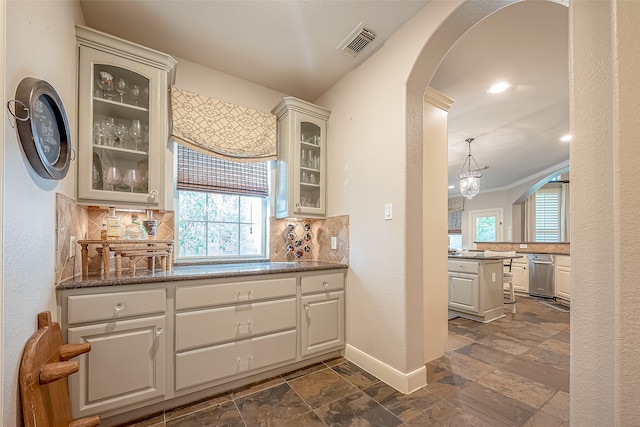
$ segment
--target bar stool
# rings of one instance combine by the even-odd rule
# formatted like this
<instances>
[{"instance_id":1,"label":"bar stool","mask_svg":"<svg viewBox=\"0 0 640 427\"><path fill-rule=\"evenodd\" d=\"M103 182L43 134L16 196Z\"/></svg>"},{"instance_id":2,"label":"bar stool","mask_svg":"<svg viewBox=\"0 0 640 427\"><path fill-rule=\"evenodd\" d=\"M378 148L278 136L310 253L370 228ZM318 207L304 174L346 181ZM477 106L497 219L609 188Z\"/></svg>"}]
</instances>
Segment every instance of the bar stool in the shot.
<instances>
[{"instance_id":1,"label":"bar stool","mask_svg":"<svg viewBox=\"0 0 640 427\"><path fill-rule=\"evenodd\" d=\"M509 259L508 265L503 265L503 290L504 288L504 284L508 284L508 297L504 304L511 306L511 313L516 313L516 302L513 282L512 263L513 259ZM502 252L496 251L489 251L487 250L484 252L485 256L516 256L516 251L506 251Z\"/></svg>"}]
</instances>

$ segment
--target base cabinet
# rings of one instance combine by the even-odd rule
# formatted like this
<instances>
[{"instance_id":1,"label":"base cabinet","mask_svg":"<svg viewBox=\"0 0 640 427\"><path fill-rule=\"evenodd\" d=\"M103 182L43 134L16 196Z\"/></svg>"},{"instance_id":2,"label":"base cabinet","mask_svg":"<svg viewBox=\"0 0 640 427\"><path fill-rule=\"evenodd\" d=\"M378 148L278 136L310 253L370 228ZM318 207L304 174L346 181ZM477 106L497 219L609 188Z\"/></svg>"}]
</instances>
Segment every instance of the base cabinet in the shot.
<instances>
[{"instance_id":1,"label":"base cabinet","mask_svg":"<svg viewBox=\"0 0 640 427\"><path fill-rule=\"evenodd\" d=\"M68 319L85 321L90 323L71 325L66 332L67 342L73 344L89 342L92 347L90 352L79 357L79 372L69 377L69 386L72 404L73 417L78 418L101 413L143 402L163 401L167 391L166 370L167 344L166 334L167 326L165 308L164 289L147 292L120 292L106 295L100 294L72 298L69 305L77 309L77 313L67 315ZM128 318L142 313L156 311L162 314L137 318ZM105 322L107 316L115 318Z\"/></svg>"},{"instance_id":2,"label":"base cabinet","mask_svg":"<svg viewBox=\"0 0 640 427\"><path fill-rule=\"evenodd\" d=\"M555 278L556 292L555 297L569 301L571 297L570 287L571 285L571 273L570 256L561 256L556 256Z\"/></svg>"},{"instance_id":3,"label":"base cabinet","mask_svg":"<svg viewBox=\"0 0 640 427\"><path fill-rule=\"evenodd\" d=\"M503 299L503 262L499 260L468 260L448 259L448 308L463 317L483 322L488 322L504 316Z\"/></svg>"},{"instance_id":4,"label":"base cabinet","mask_svg":"<svg viewBox=\"0 0 640 427\"><path fill-rule=\"evenodd\" d=\"M512 264L511 271L513 278L513 285L516 292L528 293L529 288L529 284L528 275L529 274L526 253L523 258L518 259L514 259ZM508 284L504 289L509 289ZM507 267L505 267L505 271L509 271Z\"/></svg>"},{"instance_id":5,"label":"base cabinet","mask_svg":"<svg viewBox=\"0 0 640 427\"><path fill-rule=\"evenodd\" d=\"M79 357L80 368L77 374L69 377L70 393L74 418L98 414L103 418L137 410L149 405L170 405L169 399L183 399L192 393L201 395L211 389L218 392L228 384L236 384L246 378L284 369L294 363L298 366L307 359L312 361L345 348L345 270L332 270L284 274L265 278L254 277L242 278L198 279L112 287L75 288L58 291L59 316L63 334L69 343L91 342L91 351Z\"/></svg>"}]
</instances>

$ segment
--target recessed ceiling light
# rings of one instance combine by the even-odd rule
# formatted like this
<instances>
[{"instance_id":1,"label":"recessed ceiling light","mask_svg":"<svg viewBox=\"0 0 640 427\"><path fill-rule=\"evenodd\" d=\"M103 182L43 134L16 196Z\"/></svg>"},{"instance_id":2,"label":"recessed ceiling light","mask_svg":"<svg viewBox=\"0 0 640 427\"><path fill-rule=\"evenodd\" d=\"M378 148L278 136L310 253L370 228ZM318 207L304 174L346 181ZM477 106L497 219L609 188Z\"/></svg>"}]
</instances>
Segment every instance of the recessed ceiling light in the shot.
<instances>
[{"instance_id":1,"label":"recessed ceiling light","mask_svg":"<svg viewBox=\"0 0 640 427\"><path fill-rule=\"evenodd\" d=\"M506 82L499 82L494 84L486 91L489 93L495 94L503 92L507 90L511 85L510 83Z\"/></svg>"},{"instance_id":2,"label":"recessed ceiling light","mask_svg":"<svg viewBox=\"0 0 640 427\"><path fill-rule=\"evenodd\" d=\"M573 137L569 134L567 134L560 138L560 141L565 142L567 142L571 140L572 138Z\"/></svg>"},{"instance_id":3,"label":"recessed ceiling light","mask_svg":"<svg viewBox=\"0 0 640 427\"><path fill-rule=\"evenodd\" d=\"M456 187L454 185L450 185L449 187L448 185L448 189L453 189Z\"/></svg>"}]
</instances>

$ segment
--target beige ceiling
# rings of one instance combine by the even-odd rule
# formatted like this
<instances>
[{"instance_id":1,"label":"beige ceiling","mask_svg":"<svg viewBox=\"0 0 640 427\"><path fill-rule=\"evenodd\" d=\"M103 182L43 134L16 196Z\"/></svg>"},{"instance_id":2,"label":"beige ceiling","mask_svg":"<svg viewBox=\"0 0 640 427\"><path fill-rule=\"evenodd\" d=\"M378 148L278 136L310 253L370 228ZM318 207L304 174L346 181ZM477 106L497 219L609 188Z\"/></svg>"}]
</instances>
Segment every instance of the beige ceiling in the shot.
<instances>
[{"instance_id":1,"label":"beige ceiling","mask_svg":"<svg viewBox=\"0 0 640 427\"><path fill-rule=\"evenodd\" d=\"M260 1L238 0L81 0L82 9L88 26L290 95L313 102L342 77L365 60L383 44L387 37L427 4L428 0L359 0L355 1L303 0ZM447 55L433 79L431 86L456 100L449 114L449 182L454 185L466 154L465 138L474 137L472 152L481 167L488 166L482 182L483 189L508 187L540 170L568 161L569 146L557 139L568 131L568 11L566 7L547 1L526 1L508 7L487 18L469 31ZM335 49L360 23L377 34L376 38L356 59ZM484 90L500 77L508 80L514 85L509 92L490 96Z\"/></svg>"}]
</instances>

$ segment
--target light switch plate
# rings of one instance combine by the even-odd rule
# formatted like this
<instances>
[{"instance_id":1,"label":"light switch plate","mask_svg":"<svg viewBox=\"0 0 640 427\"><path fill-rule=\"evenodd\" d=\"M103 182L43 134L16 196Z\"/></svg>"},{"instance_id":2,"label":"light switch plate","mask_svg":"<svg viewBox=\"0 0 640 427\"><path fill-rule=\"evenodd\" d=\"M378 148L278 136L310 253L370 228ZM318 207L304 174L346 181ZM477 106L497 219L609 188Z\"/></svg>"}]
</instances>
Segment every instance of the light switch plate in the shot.
<instances>
[{"instance_id":1,"label":"light switch plate","mask_svg":"<svg viewBox=\"0 0 640 427\"><path fill-rule=\"evenodd\" d=\"M520 248L522 249L527 248L527 244L520 244L519 247Z\"/></svg>"},{"instance_id":2,"label":"light switch plate","mask_svg":"<svg viewBox=\"0 0 640 427\"><path fill-rule=\"evenodd\" d=\"M393 216L392 213L392 205L391 203L387 203L384 207L384 219L387 220L391 220Z\"/></svg>"}]
</instances>

